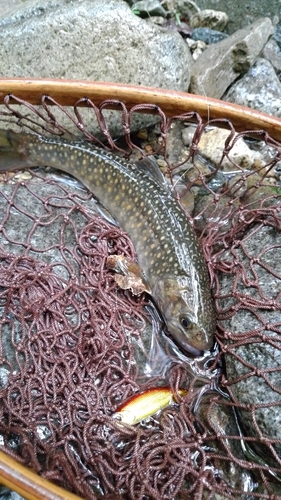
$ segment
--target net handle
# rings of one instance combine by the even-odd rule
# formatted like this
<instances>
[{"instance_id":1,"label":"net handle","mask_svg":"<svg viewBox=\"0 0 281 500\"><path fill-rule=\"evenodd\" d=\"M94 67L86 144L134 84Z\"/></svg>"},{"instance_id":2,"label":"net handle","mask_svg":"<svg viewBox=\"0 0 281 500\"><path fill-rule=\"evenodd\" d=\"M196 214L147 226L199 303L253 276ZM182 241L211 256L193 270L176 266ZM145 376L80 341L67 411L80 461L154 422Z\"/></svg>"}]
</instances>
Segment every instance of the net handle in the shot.
<instances>
[{"instance_id":1,"label":"net handle","mask_svg":"<svg viewBox=\"0 0 281 500\"><path fill-rule=\"evenodd\" d=\"M108 98L122 101L129 109L138 104L155 103L155 111L158 105L167 116L173 116L187 112L197 112L203 120L220 119L228 119L237 131L254 130L265 130L273 139L280 140L281 134L281 119L250 108L208 97L176 91L156 88L115 83L54 79L1 78L0 79L0 104L4 104L4 97L11 94L32 104L40 104L43 96L49 95L62 106L72 106L81 98L91 99L97 105Z\"/></svg>"},{"instance_id":2,"label":"net handle","mask_svg":"<svg viewBox=\"0 0 281 500\"><path fill-rule=\"evenodd\" d=\"M15 491L28 500L83 500L82 498L63 489L38 475L12 458L2 451L0 449L0 480L3 485Z\"/></svg>"}]
</instances>

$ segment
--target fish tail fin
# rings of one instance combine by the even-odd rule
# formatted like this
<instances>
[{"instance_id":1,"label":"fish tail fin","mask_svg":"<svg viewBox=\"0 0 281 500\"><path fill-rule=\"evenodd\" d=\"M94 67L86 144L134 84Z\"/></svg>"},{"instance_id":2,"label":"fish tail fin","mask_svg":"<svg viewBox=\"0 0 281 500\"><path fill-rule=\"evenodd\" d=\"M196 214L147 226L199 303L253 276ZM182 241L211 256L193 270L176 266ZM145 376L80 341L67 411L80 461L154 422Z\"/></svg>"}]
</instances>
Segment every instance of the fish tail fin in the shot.
<instances>
[{"instance_id":1,"label":"fish tail fin","mask_svg":"<svg viewBox=\"0 0 281 500\"><path fill-rule=\"evenodd\" d=\"M19 134L14 132L10 130L4 130L0 129L0 171L11 171L20 169L28 166L28 162L24 149L23 139L25 134Z\"/></svg>"}]
</instances>

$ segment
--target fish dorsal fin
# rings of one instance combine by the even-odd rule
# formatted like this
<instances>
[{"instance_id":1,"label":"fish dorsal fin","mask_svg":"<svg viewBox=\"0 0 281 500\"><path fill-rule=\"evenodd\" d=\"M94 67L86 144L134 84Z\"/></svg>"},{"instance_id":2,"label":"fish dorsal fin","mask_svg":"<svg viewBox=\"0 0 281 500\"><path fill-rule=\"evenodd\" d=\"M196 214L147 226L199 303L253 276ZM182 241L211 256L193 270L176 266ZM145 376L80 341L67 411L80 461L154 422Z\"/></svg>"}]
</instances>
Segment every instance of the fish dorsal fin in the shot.
<instances>
[{"instance_id":1,"label":"fish dorsal fin","mask_svg":"<svg viewBox=\"0 0 281 500\"><path fill-rule=\"evenodd\" d=\"M155 159L151 157L145 157L140 160L134 162L137 167L143 172L147 175L163 189L169 192L170 192L169 186Z\"/></svg>"}]
</instances>

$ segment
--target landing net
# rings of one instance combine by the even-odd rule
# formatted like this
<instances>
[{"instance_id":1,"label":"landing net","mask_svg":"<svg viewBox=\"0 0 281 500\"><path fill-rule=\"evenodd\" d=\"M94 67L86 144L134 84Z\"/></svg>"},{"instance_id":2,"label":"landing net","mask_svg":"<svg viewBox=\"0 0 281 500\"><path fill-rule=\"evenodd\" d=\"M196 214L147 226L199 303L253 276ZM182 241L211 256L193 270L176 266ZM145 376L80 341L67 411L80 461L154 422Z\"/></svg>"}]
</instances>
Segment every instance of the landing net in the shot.
<instances>
[{"instance_id":1,"label":"landing net","mask_svg":"<svg viewBox=\"0 0 281 500\"><path fill-rule=\"evenodd\" d=\"M191 360L180 351L166 335L156 309L147 295L136 296L119 288L106 264L107 256L121 254L134 260L134 249L126 234L109 220L91 194L77 181L42 165L35 169L2 174L0 188L0 448L49 480L90 500L101 498L174 500L281 498L281 383L281 323L280 144L261 131L237 132L228 120L213 120L203 124L199 114L187 113L168 119L160 109L148 104L128 110L123 103L115 102L118 111L108 111L114 101L107 101L98 106L89 100L64 109L49 97L42 98L42 106L34 106L13 96L7 96L0 112L0 127L71 138L78 135L133 161L143 155L154 156L197 232L208 264L217 312L216 344L213 351L196 360ZM149 387L187 388L187 396L136 426L123 426L114 415L120 404ZM133 132L134 117L149 110L154 112L154 124L140 131ZM110 126L112 112L119 116L119 140L112 136Z\"/></svg>"}]
</instances>

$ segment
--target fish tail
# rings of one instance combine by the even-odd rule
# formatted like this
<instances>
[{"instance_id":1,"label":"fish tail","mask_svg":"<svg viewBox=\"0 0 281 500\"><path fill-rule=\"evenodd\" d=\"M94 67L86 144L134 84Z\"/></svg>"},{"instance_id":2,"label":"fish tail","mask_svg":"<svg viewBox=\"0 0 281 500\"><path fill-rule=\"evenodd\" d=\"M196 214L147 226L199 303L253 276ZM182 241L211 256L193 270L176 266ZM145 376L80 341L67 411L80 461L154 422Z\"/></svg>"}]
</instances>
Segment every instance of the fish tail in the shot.
<instances>
[{"instance_id":1,"label":"fish tail","mask_svg":"<svg viewBox=\"0 0 281 500\"><path fill-rule=\"evenodd\" d=\"M10 130L0 130L0 171L11 171L23 168L29 166L28 158L26 154L24 145L25 139L26 134L19 134L14 132Z\"/></svg>"}]
</instances>

